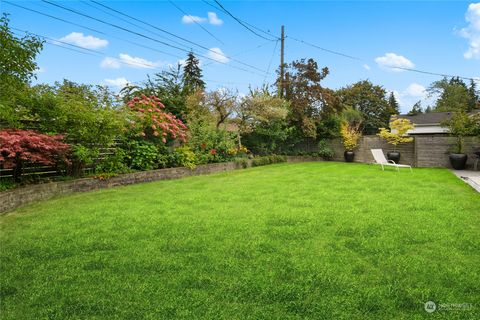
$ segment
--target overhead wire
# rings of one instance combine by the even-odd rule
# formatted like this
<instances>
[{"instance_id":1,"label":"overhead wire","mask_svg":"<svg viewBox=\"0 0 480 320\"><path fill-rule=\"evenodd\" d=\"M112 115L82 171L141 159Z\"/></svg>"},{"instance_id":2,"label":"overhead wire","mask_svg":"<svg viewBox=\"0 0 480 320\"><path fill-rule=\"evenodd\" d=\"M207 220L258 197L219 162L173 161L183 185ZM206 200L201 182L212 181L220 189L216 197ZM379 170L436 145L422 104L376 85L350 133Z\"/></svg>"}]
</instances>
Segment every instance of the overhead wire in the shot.
<instances>
[{"instance_id":1,"label":"overhead wire","mask_svg":"<svg viewBox=\"0 0 480 320\"><path fill-rule=\"evenodd\" d=\"M99 51L82 47L80 46L52 38L47 36L13 27L11 29L18 31L13 33L18 36L23 36L17 32L27 33L38 37L46 39L47 44L52 45L82 54L87 55L98 57L107 56L107 55ZM141 63L143 62L131 63L117 58L109 57L115 60L122 64L135 66L142 65L151 69L161 70L163 68L153 66L149 64ZM222 84L226 84L239 85L237 84L245 85L249 85L248 83L232 82L219 81L210 79L204 79L205 81L215 83ZM128 82L134 84L136 83L140 85L140 81L134 82Z\"/></svg>"},{"instance_id":2,"label":"overhead wire","mask_svg":"<svg viewBox=\"0 0 480 320\"><path fill-rule=\"evenodd\" d=\"M275 39L271 39L267 38L266 37L261 35L255 31L247 25L241 20L235 16L222 5L219 1L215 0L213 1L228 15L236 21L246 29L258 37L271 41L275 41Z\"/></svg>"},{"instance_id":3,"label":"overhead wire","mask_svg":"<svg viewBox=\"0 0 480 320\"><path fill-rule=\"evenodd\" d=\"M178 47L140 33L102 20L88 15L73 9L57 4L50 2L51 1L41 0L44 2L67 11L83 16L96 21L136 35L150 40L173 48L184 52L188 52L193 51ZM266 71L247 64L249 67L257 69L262 72L262 74L237 66L229 64L227 62L212 58L195 52L197 56L201 57L208 60L214 61L232 68L253 74L263 77ZM107 35L105 32L93 29L93 28L82 26L78 24L47 14L13 3L9 1L4 1L4 2L14 6L50 17L54 19L89 29L90 30L97 32L101 34ZM149 47L123 39L123 40L139 46L151 49L153 48ZM152 49L158 52L172 56L173 55L160 50ZM221 56L217 51L212 51L214 52Z\"/></svg>"},{"instance_id":4,"label":"overhead wire","mask_svg":"<svg viewBox=\"0 0 480 320\"><path fill-rule=\"evenodd\" d=\"M45 13L40 11L19 5L15 3L12 3L8 1L3 1L10 5L15 6L28 11L60 21L69 24L88 30L122 41L128 43L132 44L136 46L144 48L155 52L160 53L180 59L183 59L180 57L164 51L129 40L107 33L100 30L96 29L67 20Z\"/></svg>"},{"instance_id":5,"label":"overhead wire","mask_svg":"<svg viewBox=\"0 0 480 320\"><path fill-rule=\"evenodd\" d=\"M275 46L271 57L268 65L267 71L269 71L274 57L275 55L276 50L278 45L278 39L275 43ZM264 78L264 83L266 82L267 76L266 74Z\"/></svg>"},{"instance_id":6,"label":"overhead wire","mask_svg":"<svg viewBox=\"0 0 480 320\"><path fill-rule=\"evenodd\" d=\"M90 1L108 9L121 15L149 26L149 27L153 28L182 40L202 49L206 50L214 54L225 58L233 61L261 72L264 73L266 71L259 68L239 60L226 55L222 53L192 41L180 36L174 34L168 31L142 20L140 20L132 16L94 0L90 0ZM207 58L210 60L214 60L216 59ZM45 0L41 1L49 2ZM217 61L221 63L223 62ZM227 63L222 63L225 64Z\"/></svg>"},{"instance_id":7,"label":"overhead wire","mask_svg":"<svg viewBox=\"0 0 480 320\"><path fill-rule=\"evenodd\" d=\"M217 37L202 25L197 21L194 19L191 20L213 38L222 44L226 44L224 42ZM173 2L174 1L169 0L170 5L171 4L178 10L185 15L188 16L188 13L187 13L179 6Z\"/></svg>"},{"instance_id":8,"label":"overhead wire","mask_svg":"<svg viewBox=\"0 0 480 320\"><path fill-rule=\"evenodd\" d=\"M269 36L273 37L273 39L269 39L269 41L272 41L279 40L281 39L277 36L273 34L268 30L269 31L266 31L248 22L237 17L237 19L241 21L245 24L260 32L261 32ZM222 8L211 3L205 0L200 0L203 2L213 8L221 11L225 13L227 13L226 10L222 9Z\"/></svg>"}]
</instances>

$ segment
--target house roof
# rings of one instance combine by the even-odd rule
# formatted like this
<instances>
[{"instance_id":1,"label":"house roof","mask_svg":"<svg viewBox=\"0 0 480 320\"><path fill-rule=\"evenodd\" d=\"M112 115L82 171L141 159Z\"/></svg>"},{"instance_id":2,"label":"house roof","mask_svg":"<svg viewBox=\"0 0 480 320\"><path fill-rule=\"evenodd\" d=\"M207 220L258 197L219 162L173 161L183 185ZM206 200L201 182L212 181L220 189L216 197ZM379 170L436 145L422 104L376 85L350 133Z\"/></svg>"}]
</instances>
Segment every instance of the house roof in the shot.
<instances>
[{"instance_id":1,"label":"house roof","mask_svg":"<svg viewBox=\"0 0 480 320\"><path fill-rule=\"evenodd\" d=\"M428 112L430 113L425 113L414 115L399 115L398 118L402 118L410 120L413 124L420 125L428 125L439 124L444 121L452 117L453 113L454 112ZM479 113L480 111L480 110L476 110L468 114L472 114Z\"/></svg>"},{"instance_id":2,"label":"house roof","mask_svg":"<svg viewBox=\"0 0 480 320\"><path fill-rule=\"evenodd\" d=\"M443 121L448 119L452 117L453 113L451 112L428 112L430 113L425 113L414 115L399 115L398 118L402 118L410 120L413 124L439 124Z\"/></svg>"}]
</instances>

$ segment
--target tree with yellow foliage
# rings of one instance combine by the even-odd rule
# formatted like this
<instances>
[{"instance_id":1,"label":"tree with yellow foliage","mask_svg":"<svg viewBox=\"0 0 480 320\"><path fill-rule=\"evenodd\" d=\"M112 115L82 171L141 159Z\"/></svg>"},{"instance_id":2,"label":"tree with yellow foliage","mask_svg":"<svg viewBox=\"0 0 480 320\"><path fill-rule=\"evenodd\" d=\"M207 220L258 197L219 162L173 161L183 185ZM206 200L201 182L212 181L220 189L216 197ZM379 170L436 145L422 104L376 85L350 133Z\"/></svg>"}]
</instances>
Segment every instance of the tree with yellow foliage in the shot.
<instances>
[{"instance_id":1,"label":"tree with yellow foliage","mask_svg":"<svg viewBox=\"0 0 480 320\"><path fill-rule=\"evenodd\" d=\"M388 144L394 145L394 152L396 152L396 146L401 143L405 143L413 141L413 138L406 136L407 131L413 129L414 127L410 120L402 118L398 118L394 117L390 124L390 131L385 128L380 128L377 135L386 140Z\"/></svg>"}]
</instances>

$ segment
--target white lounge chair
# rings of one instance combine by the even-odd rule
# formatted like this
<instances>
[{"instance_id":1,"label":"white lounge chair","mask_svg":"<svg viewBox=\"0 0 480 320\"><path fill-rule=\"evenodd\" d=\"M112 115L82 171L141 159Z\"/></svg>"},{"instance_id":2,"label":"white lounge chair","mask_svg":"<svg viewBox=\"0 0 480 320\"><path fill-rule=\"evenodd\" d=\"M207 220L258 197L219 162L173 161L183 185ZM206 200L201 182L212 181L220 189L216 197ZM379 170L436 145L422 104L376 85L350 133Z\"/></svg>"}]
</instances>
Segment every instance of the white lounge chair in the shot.
<instances>
[{"instance_id":1,"label":"white lounge chair","mask_svg":"<svg viewBox=\"0 0 480 320\"><path fill-rule=\"evenodd\" d=\"M381 165L382 169L383 170L384 170L384 166L390 166L395 167L399 172L399 168L410 168L411 173L413 168L409 165L397 164L392 160L387 160L382 150L383 149L371 149L372 154L375 160L375 164Z\"/></svg>"}]
</instances>

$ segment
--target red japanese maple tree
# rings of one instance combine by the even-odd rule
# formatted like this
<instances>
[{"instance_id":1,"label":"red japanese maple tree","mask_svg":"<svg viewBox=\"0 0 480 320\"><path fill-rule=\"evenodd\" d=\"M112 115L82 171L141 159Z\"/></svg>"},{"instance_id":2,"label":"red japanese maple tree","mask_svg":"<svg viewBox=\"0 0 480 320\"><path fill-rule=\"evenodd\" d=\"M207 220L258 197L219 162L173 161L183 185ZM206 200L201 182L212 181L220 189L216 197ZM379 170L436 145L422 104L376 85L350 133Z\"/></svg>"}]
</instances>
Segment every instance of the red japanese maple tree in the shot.
<instances>
[{"instance_id":1,"label":"red japanese maple tree","mask_svg":"<svg viewBox=\"0 0 480 320\"><path fill-rule=\"evenodd\" d=\"M58 161L63 161L67 163L66 153L71 147L67 144L60 141L64 138L61 135L53 136L42 134L32 130L8 129L0 130L0 165L6 168L13 168L14 172L13 177L17 182L22 170L22 165L24 162L37 163L48 165L53 165Z\"/></svg>"}]
</instances>

